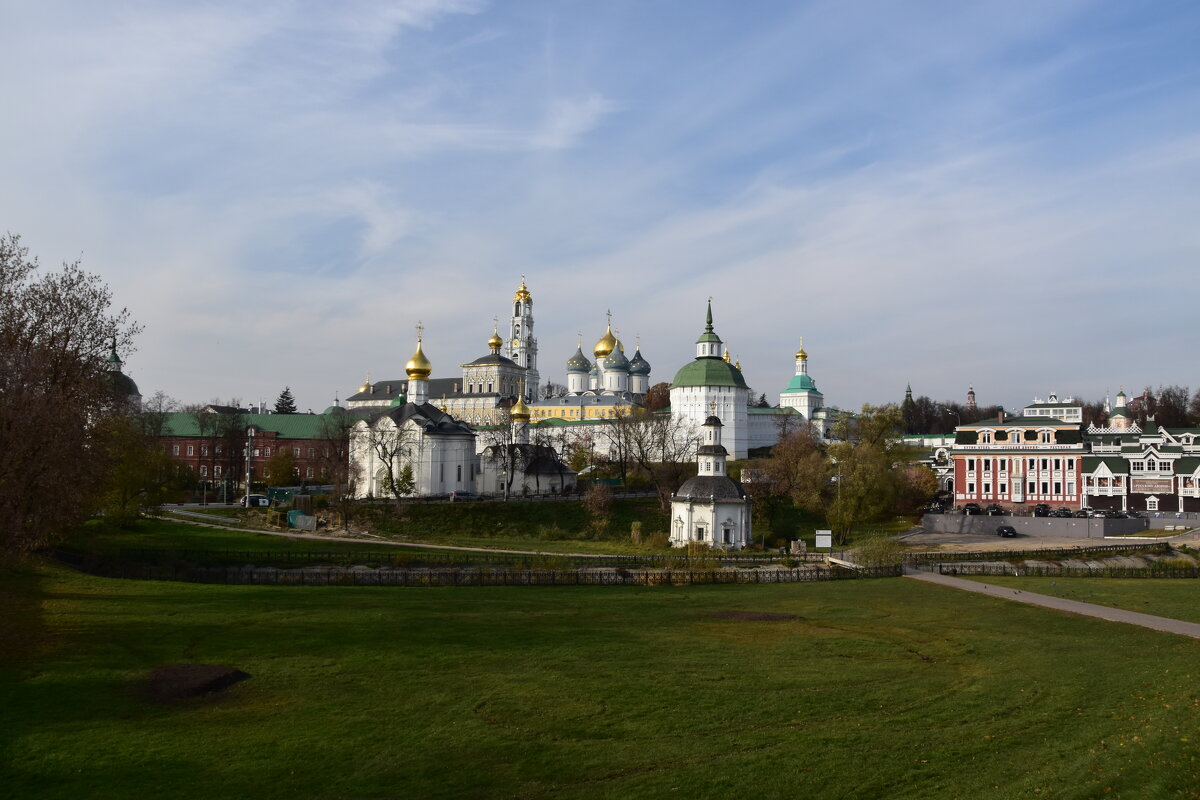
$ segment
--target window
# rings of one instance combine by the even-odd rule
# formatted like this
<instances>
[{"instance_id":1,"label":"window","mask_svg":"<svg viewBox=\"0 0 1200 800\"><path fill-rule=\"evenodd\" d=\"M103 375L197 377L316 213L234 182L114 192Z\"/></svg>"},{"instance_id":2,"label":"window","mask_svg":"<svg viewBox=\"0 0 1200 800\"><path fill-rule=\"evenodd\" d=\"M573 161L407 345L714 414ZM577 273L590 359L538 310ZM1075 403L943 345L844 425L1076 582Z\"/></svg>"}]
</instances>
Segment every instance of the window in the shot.
<instances>
[{"instance_id":1,"label":"window","mask_svg":"<svg viewBox=\"0 0 1200 800\"><path fill-rule=\"evenodd\" d=\"M298 467L293 467L293 476L295 477L299 477L300 475L300 468Z\"/></svg>"},{"instance_id":2,"label":"window","mask_svg":"<svg viewBox=\"0 0 1200 800\"><path fill-rule=\"evenodd\" d=\"M1007 494L1008 488L1006 483L1000 483L998 492L1002 495Z\"/></svg>"},{"instance_id":3,"label":"window","mask_svg":"<svg viewBox=\"0 0 1200 800\"><path fill-rule=\"evenodd\" d=\"M1053 484L1054 488L1054 495L1062 495L1062 482L1056 482Z\"/></svg>"},{"instance_id":4,"label":"window","mask_svg":"<svg viewBox=\"0 0 1200 800\"><path fill-rule=\"evenodd\" d=\"M1049 459L1043 458L1041 461L1041 470L1047 470L1049 463Z\"/></svg>"},{"instance_id":5,"label":"window","mask_svg":"<svg viewBox=\"0 0 1200 800\"><path fill-rule=\"evenodd\" d=\"M462 482L462 464L457 465L457 470L456 479L458 483Z\"/></svg>"},{"instance_id":6,"label":"window","mask_svg":"<svg viewBox=\"0 0 1200 800\"><path fill-rule=\"evenodd\" d=\"M971 472L975 471L976 465L975 467L976 461L974 458L968 458L967 461L967 470Z\"/></svg>"},{"instance_id":7,"label":"window","mask_svg":"<svg viewBox=\"0 0 1200 800\"><path fill-rule=\"evenodd\" d=\"M1027 490L1028 494L1036 494L1036 486L1035 482L1029 482Z\"/></svg>"},{"instance_id":8,"label":"window","mask_svg":"<svg viewBox=\"0 0 1200 800\"><path fill-rule=\"evenodd\" d=\"M177 456L180 455L180 446L178 445L174 445L173 448L173 455Z\"/></svg>"},{"instance_id":9,"label":"window","mask_svg":"<svg viewBox=\"0 0 1200 800\"><path fill-rule=\"evenodd\" d=\"M1008 459L998 459L998 463L997 470L1001 472L1006 472L1008 468Z\"/></svg>"},{"instance_id":10,"label":"window","mask_svg":"<svg viewBox=\"0 0 1200 800\"><path fill-rule=\"evenodd\" d=\"M975 483L969 482L967 486L967 492L970 496L975 494Z\"/></svg>"},{"instance_id":11,"label":"window","mask_svg":"<svg viewBox=\"0 0 1200 800\"><path fill-rule=\"evenodd\" d=\"M203 464L200 468L200 477L207 477L208 473L208 467Z\"/></svg>"},{"instance_id":12,"label":"window","mask_svg":"<svg viewBox=\"0 0 1200 800\"><path fill-rule=\"evenodd\" d=\"M1052 433L1048 431L1042 431L1040 434L1040 443L1048 444L1052 443Z\"/></svg>"},{"instance_id":13,"label":"window","mask_svg":"<svg viewBox=\"0 0 1200 800\"><path fill-rule=\"evenodd\" d=\"M1041 482L1041 495L1045 495L1049 493L1048 489L1049 485L1048 482Z\"/></svg>"},{"instance_id":14,"label":"window","mask_svg":"<svg viewBox=\"0 0 1200 800\"><path fill-rule=\"evenodd\" d=\"M270 457L271 455L271 448L266 446L263 450L265 458L266 457Z\"/></svg>"},{"instance_id":15,"label":"window","mask_svg":"<svg viewBox=\"0 0 1200 800\"><path fill-rule=\"evenodd\" d=\"M1036 466L1036 458L1028 458L1028 466L1029 470L1034 470Z\"/></svg>"},{"instance_id":16,"label":"window","mask_svg":"<svg viewBox=\"0 0 1200 800\"><path fill-rule=\"evenodd\" d=\"M1062 460L1059 458L1054 458L1054 470L1061 470L1062 464Z\"/></svg>"},{"instance_id":17,"label":"window","mask_svg":"<svg viewBox=\"0 0 1200 800\"><path fill-rule=\"evenodd\" d=\"M308 451L308 458L311 458L310 459L315 457L315 448L314 448L309 447L307 453Z\"/></svg>"},{"instance_id":18,"label":"window","mask_svg":"<svg viewBox=\"0 0 1200 800\"><path fill-rule=\"evenodd\" d=\"M1145 471L1156 471L1157 467L1156 461L1153 459L1147 459L1145 466Z\"/></svg>"},{"instance_id":19,"label":"window","mask_svg":"<svg viewBox=\"0 0 1200 800\"><path fill-rule=\"evenodd\" d=\"M215 449L215 454L219 456L222 455L223 450L222 446L218 445Z\"/></svg>"},{"instance_id":20,"label":"window","mask_svg":"<svg viewBox=\"0 0 1200 800\"><path fill-rule=\"evenodd\" d=\"M293 447L293 456L297 458L299 458L301 454L300 448L299 447L295 447L294 449Z\"/></svg>"},{"instance_id":21,"label":"window","mask_svg":"<svg viewBox=\"0 0 1200 800\"><path fill-rule=\"evenodd\" d=\"M1146 501L1146 511L1159 511L1159 501L1157 497L1149 497Z\"/></svg>"},{"instance_id":22,"label":"window","mask_svg":"<svg viewBox=\"0 0 1200 800\"><path fill-rule=\"evenodd\" d=\"M1075 463L1073 459L1068 459L1066 463L1066 467L1068 472L1073 472L1075 469Z\"/></svg>"},{"instance_id":23,"label":"window","mask_svg":"<svg viewBox=\"0 0 1200 800\"><path fill-rule=\"evenodd\" d=\"M194 449L193 445L188 445L187 448L187 455L189 456L193 456L194 454Z\"/></svg>"},{"instance_id":24,"label":"window","mask_svg":"<svg viewBox=\"0 0 1200 800\"><path fill-rule=\"evenodd\" d=\"M309 466L306 470L306 478L310 479L314 477L314 468Z\"/></svg>"},{"instance_id":25,"label":"window","mask_svg":"<svg viewBox=\"0 0 1200 800\"><path fill-rule=\"evenodd\" d=\"M980 435L980 444L989 444L993 443L993 436L991 431L983 431Z\"/></svg>"},{"instance_id":26,"label":"window","mask_svg":"<svg viewBox=\"0 0 1200 800\"><path fill-rule=\"evenodd\" d=\"M1145 467L1145 463L1142 461L1132 461L1131 464L1131 470L1138 472L1143 471Z\"/></svg>"},{"instance_id":27,"label":"window","mask_svg":"<svg viewBox=\"0 0 1200 800\"><path fill-rule=\"evenodd\" d=\"M214 477L222 477L222 468L219 464L214 467Z\"/></svg>"},{"instance_id":28,"label":"window","mask_svg":"<svg viewBox=\"0 0 1200 800\"><path fill-rule=\"evenodd\" d=\"M704 537L704 530L703 526L698 526L695 531L695 541L702 541Z\"/></svg>"},{"instance_id":29,"label":"window","mask_svg":"<svg viewBox=\"0 0 1200 800\"><path fill-rule=\"evenodd\" d=\"M260 457L261 455L261 449L259 448L254 448L254 449L253 453L254 457Z\"/></svg>"},{"instance_id":30,"label":"window","mask_svg":"<svg viewBox=\"0 0 1200 800\"><path fill-rule=\"evenodd\" d=\"M208 447L206 446L201 446L200 451L200 455L203 456L207 456L208 454Z\"/></svg>"}]
</instances>

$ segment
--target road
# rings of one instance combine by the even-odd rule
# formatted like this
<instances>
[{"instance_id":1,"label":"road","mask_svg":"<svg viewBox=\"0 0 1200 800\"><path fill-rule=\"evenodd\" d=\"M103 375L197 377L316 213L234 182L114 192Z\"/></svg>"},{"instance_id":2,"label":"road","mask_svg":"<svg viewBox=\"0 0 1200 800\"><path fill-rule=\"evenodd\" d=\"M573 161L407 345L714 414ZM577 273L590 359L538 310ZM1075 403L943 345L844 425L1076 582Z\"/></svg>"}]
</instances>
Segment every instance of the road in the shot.
<instances>
[{"instance_id":1,"label":"road","mask_svg":"<svg viewBox=\"0 0 1200 800\"><path fill-rule=\"evenodd\" d=\"M1040 594L909 568L905 568L905 577L949 587L1056 610L1117 622L1125 623L1193 638L1200 639L1200 624Z\"/></svg>"}]
</instances>

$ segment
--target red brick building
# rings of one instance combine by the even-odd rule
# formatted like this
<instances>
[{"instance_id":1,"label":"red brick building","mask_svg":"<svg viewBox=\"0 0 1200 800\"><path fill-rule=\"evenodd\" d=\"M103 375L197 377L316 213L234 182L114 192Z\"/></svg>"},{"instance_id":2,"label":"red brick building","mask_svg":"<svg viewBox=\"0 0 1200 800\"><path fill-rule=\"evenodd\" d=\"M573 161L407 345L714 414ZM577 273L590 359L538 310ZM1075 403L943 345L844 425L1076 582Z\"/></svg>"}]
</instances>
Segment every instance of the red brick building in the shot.
<instances>
[{"instance_id":1,"label":"red brick building","mask_svg":"<svg viewBox=\"0 0 1200 800\"><path fill-rule=\"evenodd\" d=\"M951 453L953 461L953 489L956 506L971 502L997 504L1007 508L1018 509L1041 503L1077 508L1082 506L1082 462L1085 446L1081 425L1047 417L1021 416L1007 418L1002 412L998 418L957 427Z\"/></svg>"}]
</instances>

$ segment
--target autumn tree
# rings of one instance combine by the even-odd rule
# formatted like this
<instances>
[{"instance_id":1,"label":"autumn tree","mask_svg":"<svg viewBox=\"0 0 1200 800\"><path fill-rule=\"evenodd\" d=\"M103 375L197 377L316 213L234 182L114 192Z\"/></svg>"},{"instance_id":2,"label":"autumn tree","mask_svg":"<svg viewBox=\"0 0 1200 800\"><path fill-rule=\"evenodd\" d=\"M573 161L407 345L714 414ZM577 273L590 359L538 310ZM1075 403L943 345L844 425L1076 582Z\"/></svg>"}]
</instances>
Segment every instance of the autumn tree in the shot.
<instances>
[{"instance_id":1,"label":"autumn tree","mask_svg":"<svg viewBox=\"0 0 1200 800\"><path fill-rule=\"evenodd\" d=\"M864 405L858 415L842 417L835 423L833 441L828 448L836 485L825 513L837 544L845 544L854 525L886 518L895 507L898 488L893 466L898 459L909 460L899 453L896 442L902 430L903 416L896 405L880 406Z\"/></svg>"},{"instance_id":2,"label":"autumn tree","mask_svg":"<svg viewBox=\"0 0 1200 800\"><path fill-rule=\"evenodd\" d=\"M643 403L643 407L646 411L652 412L661 410L670 407L670 387L668 383L664 382L660 382L649 387Z\"/></svg>"},{"instance_id":3,"label":"autumn tree","mask_svg":"<svg viewBox=\"0 0 1200 800\"><path fill-rule=\"evenodd\" d=\"M111 350L127 353L139 328L129 320L127 310L112 311L112 293L97 275L85 272L78 261L64 264L57 272L43 272L16 235L0 236L0 367L4 375L0 392L0 552L17 553L39 547L63 531L85 520L97 507L105 482L110 457L99 436L107 419L128 410L115 388L105 357Z\"/></svg>"},{"instance_id":4,"label":"autumn tree","mask_svg":"<svg viewBox=\"0 0 1200 800\"><path fill-rule=\"evenodd\" d=\"M627 416L625 427L628 432L631 458L646 474L655 488L662 510L669 511L672 497L685 480L694 474L695 466L692 456L698 443L698 436L691 422L667 413L649 413L639 410Z\"/></svg>"},{"instance_id":5,"label":"autumn tree","mask_svg":"<svg viewBox=\"0 0 1200 800\"><path fill-rule=\"evenodd\" d=\"M266 484L270 487L290 486L295 484L296 461L291 448L280 446L273 453L264 466L264 476Z\"/></svg>"}]
</instances>

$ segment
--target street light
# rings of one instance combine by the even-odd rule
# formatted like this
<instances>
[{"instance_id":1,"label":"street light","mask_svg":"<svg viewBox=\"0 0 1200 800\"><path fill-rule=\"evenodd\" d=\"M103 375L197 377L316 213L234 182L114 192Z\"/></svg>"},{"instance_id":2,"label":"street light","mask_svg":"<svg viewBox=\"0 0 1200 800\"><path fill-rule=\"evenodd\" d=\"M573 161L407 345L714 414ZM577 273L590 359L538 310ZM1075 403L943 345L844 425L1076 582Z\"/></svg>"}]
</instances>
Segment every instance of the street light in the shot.
<instances>
[{"instance_id":1,"label":"street light","mask_svg":"<svg viewBox=\"0 0 1200 800\"><path fill-rule=\"evenodd\" d=\"M252 448L254 429L252 426L247 429L247 442L245 454L246 488L243 500L246 508L250 508L251 480L251 464Z\"/></svg>"},{"instance_id":2,"label":"street light","mask_svg":"<svg viewBox=\"0 0 1200 800\"><path fill-rule=\"evenodd\" d=\"M959 413L951 409L943 408L944 414L949 415L953 414L956 418L957 426L962 426L961 417Z\"/></svg>"}]
</instances>

